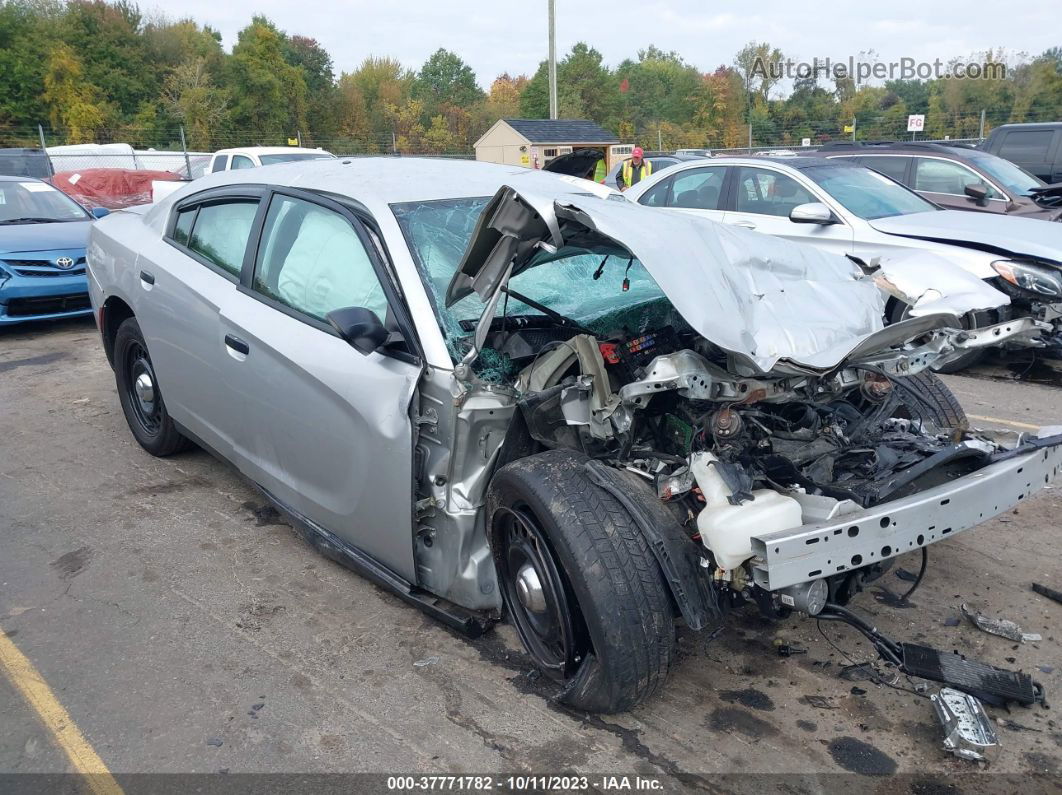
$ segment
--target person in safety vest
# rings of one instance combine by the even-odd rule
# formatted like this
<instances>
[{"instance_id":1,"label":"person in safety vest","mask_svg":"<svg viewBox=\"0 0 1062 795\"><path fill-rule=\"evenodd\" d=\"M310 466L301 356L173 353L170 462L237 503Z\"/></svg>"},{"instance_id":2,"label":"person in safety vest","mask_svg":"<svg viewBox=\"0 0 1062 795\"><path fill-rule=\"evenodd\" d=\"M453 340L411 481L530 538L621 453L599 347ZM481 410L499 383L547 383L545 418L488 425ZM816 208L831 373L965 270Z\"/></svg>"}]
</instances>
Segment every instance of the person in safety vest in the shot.
<instances>
[{"instance_id":1,"label":"person in safety vest","mask_svg":"<svg viewBox=\"0 0 1062 795\"><path fill-rule=\"evenodd\" d=\"M643 158L644 151L641 147L635 146L632 151L631 158L624 161L617 177L617 182L620 190L623 191L651 175L652 171L651 163Z\"/></svg>"},{"instance_id":2,"label":"person in safety vest","mask_svg":"<svg viewBox=\"0 0 1062 795\"><path fill-rule=\"evenodd\" d=\"M607 176L606 159L604 156L597 160L595 166L591 179L598 183L604 184Z\"/></svg>"}]
</instances>

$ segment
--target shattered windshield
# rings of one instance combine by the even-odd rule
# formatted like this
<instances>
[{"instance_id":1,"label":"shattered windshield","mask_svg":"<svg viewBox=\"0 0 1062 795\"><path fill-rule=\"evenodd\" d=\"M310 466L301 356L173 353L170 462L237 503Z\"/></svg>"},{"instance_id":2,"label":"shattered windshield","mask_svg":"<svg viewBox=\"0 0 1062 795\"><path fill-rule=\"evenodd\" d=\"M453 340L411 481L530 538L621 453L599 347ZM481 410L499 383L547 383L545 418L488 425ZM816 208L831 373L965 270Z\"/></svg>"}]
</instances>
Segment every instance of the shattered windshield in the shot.
<instances>
[{"instance_id":1,"label":"shattered windshield","mask_svg":"<svg viewBox=\"0 0 1062 795\"><path fill-rule=\"evenodd\" d=\"M622 328L630 332L639 332L671 321L676 314L660 288L637 259L609 257L583 249L566 247L547 263L526 270L509 280L509 289L583 326L603 333ZM484 307L476 293L465 297L449 308L444 307L446 292L489 197L477 198L406 203L392 206L431 298L451 355L457 360L463 351L462 341L468 337ZM545 313L509 294L499 302L496 314L541 316Z\"/></svg>"}]
</instances>

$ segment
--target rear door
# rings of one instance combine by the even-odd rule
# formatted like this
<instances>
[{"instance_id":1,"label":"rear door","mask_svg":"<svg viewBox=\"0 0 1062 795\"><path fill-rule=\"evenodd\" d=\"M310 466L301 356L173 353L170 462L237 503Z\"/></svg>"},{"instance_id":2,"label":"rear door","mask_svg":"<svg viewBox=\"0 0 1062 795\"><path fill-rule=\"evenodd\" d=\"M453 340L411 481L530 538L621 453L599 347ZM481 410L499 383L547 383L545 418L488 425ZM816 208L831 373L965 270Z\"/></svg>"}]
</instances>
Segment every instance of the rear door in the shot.
<instances>
[{"instance_id":1,"label":"rear door","mask_svg":"<svg viewBox=\"0 0 1062 795\"><path fill-rule=\"evenodd\" d=\"M913 176L910 172L913 158L905 156L889 155L871 155L851 159L864 166L872 169L904 185L911 187L913 183Z\"/></svg>"},{"instance_id":2,"label":"rear door","mask_svg":"<svg viewBox=\"0 0 1062 795\"><path fill-rule=\"evenodd\" d=\"M234 298L262 194L261 190L232 187L196 195L178 204L171 215L165 236L145 247L137 264L140 294L136 309L166 405L172 417L221 455L232 460L234 439L241 415L226 377L227 359L223 350L219 316L226 304Z\"/></svg>"},{"instance_id":3,"label":"rear door","mask_svg":"<svg viewBox=\"0 0 1062 795\"><path fill-rule=\"evenodd\" d=\"M834 253L849 253L853 248L853 230L843 222L827 225L795 223L788 217L793 208L806 203L817 203L831 204L809 186L778 170L764 167L739 166L736 170L724 219L725 223L799 242L805 242Z\"/></svg>"},{"instance_id":4,"label":"rear door","mask_svg":"<svg viewBox=\"0 0 1062 795\"><path fill-rule=\"evenodd\" d=\"M992 152L1022 167L1049 184L1062 180L1062 163L1058 162L1061 154L1059 139L1062 135L1062 130L1050 128L1018 129L1005 130L1000 133L999 143L991 148Z\"/></svg>"},{"instance_id":5,"label":"rear door","mask_svg":"<svg viewBox=\"0 0 1062 795\"><path fill-rule=\"evenodd\" d=\"M362 355L339 337L325 319L328 311L351 306L368 307L391 328L405 327L404 310L373 231L348 208L306 191L274 191L261 220L260 239L234 299L223 307L220 318L226 379L235 393L243 421L236 452L242 470L284 504L408 580L415 580L412 538L412 481L413 435L409 409L422 367L410 355L374 353Z\"/></svg>"}]
</instances>

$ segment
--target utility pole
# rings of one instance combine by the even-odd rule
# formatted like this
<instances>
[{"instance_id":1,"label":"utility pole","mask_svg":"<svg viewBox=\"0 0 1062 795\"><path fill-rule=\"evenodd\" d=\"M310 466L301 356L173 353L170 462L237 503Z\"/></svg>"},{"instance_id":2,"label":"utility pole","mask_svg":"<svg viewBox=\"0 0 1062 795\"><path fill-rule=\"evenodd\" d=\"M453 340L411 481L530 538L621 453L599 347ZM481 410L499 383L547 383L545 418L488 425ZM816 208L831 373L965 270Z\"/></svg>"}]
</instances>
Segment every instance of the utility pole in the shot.
<instances>
[{"instance_id":1,"label":"utility pole","mask_svg":"<svg viewBox=\"0 0 1062 795\"><path fill-rule=\"evenodd\" d=\"M662 140L662 133L661 128L658 127L658 144L657 151L663 151Z\"/></svg>"},{"instance_id":2,"label":"utility pole","mask_svg":"<svg viewBox=\"0 0 1062 795\"><path fill-rule=\"evenodd\" d=\"M558 119L558 113L556 46L555 0L548 0L548 33L549 37L548 56L549 107L550 119Z\"/></svg>"}]
</instances>

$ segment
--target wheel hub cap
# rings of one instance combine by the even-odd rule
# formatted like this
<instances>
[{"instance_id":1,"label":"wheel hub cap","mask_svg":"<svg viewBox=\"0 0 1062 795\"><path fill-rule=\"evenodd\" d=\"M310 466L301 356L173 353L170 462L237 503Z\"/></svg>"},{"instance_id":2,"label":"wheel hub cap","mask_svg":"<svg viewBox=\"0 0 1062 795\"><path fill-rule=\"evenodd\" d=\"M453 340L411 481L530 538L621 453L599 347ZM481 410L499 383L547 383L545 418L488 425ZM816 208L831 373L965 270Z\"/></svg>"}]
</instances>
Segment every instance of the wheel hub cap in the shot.
<instances>
[{"instance_id":1,"label":"wheel hub cap","mask_svg":"<svg viewBox=\"0 0 1062 795\"><path fill-rule=\"evenodd\" d=\"M544 613L547 608L545 595L538 574L530 564L526 564L517 572L516 583L517 596L525 609L538 614Z\"/></svg>"},{"instance_id":2,"label":"wheel hub cap","mask_svg":"<svg viewBox=\"0 0 1062 795\"><path fill-rule=\"evenodd\" d=\"M146 372L142 372L136 379L134 387L137 398L141 406L145 413L150 414L153 412L155 399L154 384L150 374Z\"/></svg>"}]
</instances>

